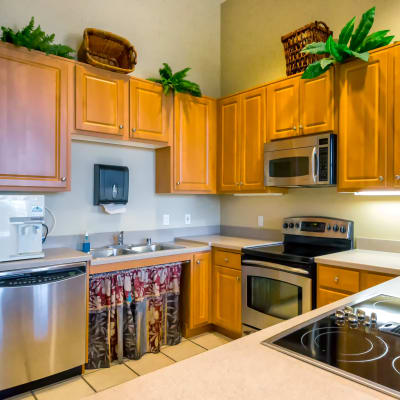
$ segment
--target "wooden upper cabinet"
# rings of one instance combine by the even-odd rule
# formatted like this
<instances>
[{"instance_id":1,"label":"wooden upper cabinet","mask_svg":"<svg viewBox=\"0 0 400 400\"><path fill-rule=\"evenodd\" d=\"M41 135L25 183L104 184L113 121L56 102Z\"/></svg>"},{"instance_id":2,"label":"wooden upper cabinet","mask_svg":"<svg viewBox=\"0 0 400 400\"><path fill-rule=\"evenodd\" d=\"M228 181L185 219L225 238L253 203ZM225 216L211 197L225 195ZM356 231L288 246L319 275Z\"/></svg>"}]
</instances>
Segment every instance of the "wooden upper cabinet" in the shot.
<instances>
[{"instance_id":1,"label":"wooden upper cabinet","mask_svg":"<svg viewBox=\"0 0 400 400\"><path fill-rule=\"evenodd\" d=\"M388 62L389 50L383 50L371 55L368 63L359 61L346 63L340 67L339 136L339 163L338 167L339 175L338 189L342 191L355 191L361 189L377 189L387 187L387 151L388 129L388 92L389 66Z\"/></svg>"},{"instance_id":2,"label":"wooden upper cabinet","mask_svg":"<svg viewBox=\"0 0 400 400\"><path fill-rule=\"evenodd\" d=\"M174 152L174 165L175 175L174 190L181 192L189 192L194 191L215 193L216 185L216 102L212 99L204 97L199 98L184 94L175 93Z\"/></svg>"},{"instance_id":3,"label":"wooden upper cabinet","mask_svg":"<svg viewBox=\"0 0 400 400\"><path fill-rule=\"evenodd\" d=\"M191 300L192 306L191 310L192 316L190 326L191 329L197 328L209 324L211 321L211 252L206 253L199 253L194 255L192 273L192 285Z\"/></svg>"},{"instance_id":4,"label":"wooden upper cabinet","mask_svg":"<svg viewBox=\"0 0 400 400\"><path fill-rule=\"evenodd\" d=\"M67 117L68 107L68 83L70 62L34 51L30 51L7 44L0 44L0 190L24 190L61 191L69 189L69 154L70 142Z\"/></svg>"},{"instance_id":5,"label":"wooden upper cabinet","mask_svg":"<svg viewBox=\"0 0 400 400\"><path fill-rule=\"evenodd\" d=\"M295 136L299 134L298 126L299 122L299 77L294 77L271 84L267 86L267 141Z\"/></svg>"},{"instance_id":6,"label":"wooden upper cabinet","mask_svg":"<svg viewBox=\"0 0 400 400\"><path fill-rule=\"evenodd\" d=\"M213 270L213 324L229 331L235 334L240 334L241 330L241 271L235 269L214 265Z\"/></svg>"},{"instance_id":7,"label":"wooden upper cabinet","mask_svg":"<svg viewBox=\"0 0 400 400\"><path fill-rule=\"evenodd\" d=\"M393 75L394 82L394 125L393 152L393 173L392 175L395 188L400 188L400 127L400 77L398 71L400 71L400 47L396 46L394 49L394 66L393 71L398 72Z\"/></svg>"},{"instance_id":8,"label":"wooden upper cabinet","mask_svg":"<svg viewBox=\"0 0 400 400\"><path fill-rule=\"evenodd\" d=\"M300 79L300 95L299 130L300 134L315 134L334 130L334 100L333 69L330 69L328 72L314 79Z\"/></svg>"},{"instance_id":9,"label":"wooden upper cabinet","mask_svg":"<svg viewBox=\"0 0 400 400\"><path fill-rule=\"evenodd\" d=\"M264 189L264 167L263 163L264 155L265 129L265 88L259 88L245 93L242 96L241 102L242 106L242 122L241 145L241 173L240 190L246 190L255 191Z\"/></svg>"},{"instance_id":10,"label":"wooden upper cabinet","mask_svg":"<svg viewBox=\"0 0 400 400\"><path fill-rule=\"evenodd\" d=\"M130 137L136 139L141 139L168 143L170 139L170 135L172 126L172 118L173 113L171 101L172 96L165 96L161 85L155 83L134 79L130 79Z\"/></svg>"},{"instance_id":11,"label":"wooden upper cabinet","mask_svg":"<svg viewBox=\"0 0 400 400\"><path fill-rule=\"evenodd\" d=\"M240 179L240 134L241 130L240 117L241 113L240 106L240 96L239 95L220 100L218 110L219 119L218 124L219 128L218 143L218 192L232 192L239 189Z\"/></svg>"},{"instance_id":12,"label":"wooden upper cabinet","mask_svg":"<svg viewBox=\"0 0 400 400\"><path fill-rule=\"evenodd\" d=\"M76 65L76 72L75 103L75 121L76 129L86 131L121 136L128 135L129 129L129 78L112 72L104 71L88 66Z\"/></svg>"}]
</instances>

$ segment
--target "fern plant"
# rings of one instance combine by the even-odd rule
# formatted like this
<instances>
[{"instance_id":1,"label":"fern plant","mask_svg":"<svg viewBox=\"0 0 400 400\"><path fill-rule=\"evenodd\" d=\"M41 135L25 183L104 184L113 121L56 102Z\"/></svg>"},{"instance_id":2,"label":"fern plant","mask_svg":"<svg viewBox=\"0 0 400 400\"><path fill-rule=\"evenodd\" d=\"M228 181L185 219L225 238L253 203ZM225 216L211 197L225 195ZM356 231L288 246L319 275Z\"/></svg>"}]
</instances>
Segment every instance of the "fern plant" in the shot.
<instances>
[{"instance_id":1,"label":"fern plant","mask_svg":"<svg viewBox=\"0 0 400 400\"><path fill-rule=\"evenodd\" d=\"M171 67L167 63L163 63L163 67L159 69L160 78L149 78L148 80L159 83L163 86L164 92L166 94L168 94L170 90L178 92L187 93L193 96L200 97L202 94L199 85L193 82L184 79L191 68L186 68L173 74Z\"/></svg>"},{"instance_id":2,"label":"fern plant","mask_svg":"<svg viewBox=\"0 0 400 400\"><path fill-rule=\"evenodd\" d=\"M48 35L41 29L39 24L36 28L34 25L34 17L32 17L28 25L22 29L15 32L13 29L2 26L1 28L2 34L1 39L2 41L12 43L17 46L22 46L27 48L41 51L47 54L53 54L67 58L73 58L71 54L75 51L68 46L60 44L54 44L55 33Z\"/></svg>"},{"instance_id":3,"label":"fern plant","mask_svg":"<svg viewBox=\"0 0 400 400\"><path fill-rule=\"evenodd\" d=\"M369 32L374 22L375 14L375 7L373 7L363 14L360 23L354 32L355 22L355 16L348 22L341 31L338 40L333 39L330 35L326 42L316 42L309 44L302 49L302 53L313 54L329 54L330 56L319 60L309 65L303 74L301 79L312 79L324 73L333 65L337 62L341 63L352 57L355 57L363 61L368 62L369 58L369 51L389 44L393 40L394 36L388 34L390 30L382 30L368 35Z\"/></svg>"}]
</instances>

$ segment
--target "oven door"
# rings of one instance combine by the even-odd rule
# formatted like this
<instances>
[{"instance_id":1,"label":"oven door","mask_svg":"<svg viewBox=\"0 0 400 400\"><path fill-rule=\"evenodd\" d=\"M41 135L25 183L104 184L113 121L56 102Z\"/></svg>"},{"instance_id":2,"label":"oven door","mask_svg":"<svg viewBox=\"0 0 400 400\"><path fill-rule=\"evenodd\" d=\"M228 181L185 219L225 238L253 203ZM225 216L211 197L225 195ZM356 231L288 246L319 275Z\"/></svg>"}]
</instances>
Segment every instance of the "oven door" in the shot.
<instances>
[{"instance_id":1,"label":"oven door","mask_svg":"<svg viewBox=\"0 0 400 400\"><path fill-rule=\"evenodd\" d=\"M316 146L297 148L283 150L265 151L264 156L264 166L265 186L279 186L283 187L308 186L312 186L318 184L318 159Z\"/></svg>"},{"instance_id":2,"label":"oven door","mask_svg":"<svg viewBox=\"0 0 400 400\"><path fill-rule=\"evenodd\" d=\"M267 327L299 315L312 310L312 280L308 271L300 268L295 268L283 265L257 260L245 260L242 265L242 320L243 324L259 329L263 329Z\"/></svg>"}]
</instances>

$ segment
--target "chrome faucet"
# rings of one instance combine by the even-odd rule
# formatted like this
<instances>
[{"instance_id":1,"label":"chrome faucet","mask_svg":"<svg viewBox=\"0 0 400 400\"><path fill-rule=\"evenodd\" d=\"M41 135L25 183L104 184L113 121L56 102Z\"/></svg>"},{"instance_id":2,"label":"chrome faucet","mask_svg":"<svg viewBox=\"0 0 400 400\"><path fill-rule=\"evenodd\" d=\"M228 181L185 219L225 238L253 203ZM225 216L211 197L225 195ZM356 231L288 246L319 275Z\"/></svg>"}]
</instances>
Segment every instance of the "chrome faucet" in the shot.
<instances>
[{"instance_id":1,"label":"chrome faucet","mask_svg":"<svg viewBox=\"0 0 400 400\"><path fill-rule=\"evenodd\" d=\"M146 245L149 246L152 244L152 239L151 238L147 238L146 241Z\"/></svg>"},{"instance_id":2,"label":"chrome faucet","mask_svg":"<svg viewBox=\"0 0 400 400\"><path fill-rule=\"evenodd\" d=\"M118 236L118 244L119 246L123 246L124 242L123 244L124 240L124 231L120 231L119 235Z\"/></svg>"}]
</instances>

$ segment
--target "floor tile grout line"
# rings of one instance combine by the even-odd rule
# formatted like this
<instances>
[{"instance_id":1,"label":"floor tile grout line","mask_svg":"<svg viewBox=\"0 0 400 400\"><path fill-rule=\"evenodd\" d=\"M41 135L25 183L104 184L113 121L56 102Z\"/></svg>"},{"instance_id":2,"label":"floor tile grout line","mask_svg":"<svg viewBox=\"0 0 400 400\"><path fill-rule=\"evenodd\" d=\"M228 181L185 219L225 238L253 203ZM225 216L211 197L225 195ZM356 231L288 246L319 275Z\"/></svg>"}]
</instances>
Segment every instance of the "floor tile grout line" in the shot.
<instances>
[{"instance_id":1,"label":"floor tile grout line","mask_svg":"<svg viewBox=\"0 0 400 400\"><path fill-rule=\"evenodd\" d=\"M35 400L39 400L38 399L35 394L33 390L31 391L30 392Z\"/></svg>"},{"instance_id":2,"label":"floor tile grout line","mask_svg":"<svg viewBox=\"0 0 400 400\"><path fill-rule=\"evenodd\" d=\"M211 350L207 348L189 339L187 339L187 340L196 345L206 350L207 351Z\"/></svg>"},{"instance_id":3,"label":"floor tile grout line","mask_svg":"<svg viewBox=\"0 0 400 400\"><path fill-rule=\"evenodd\" d=\"M85 379L83 375L81 375L81 377L84 381L94 392L94 393L98 393L98 391Z\"/></svg>"},{"instance_id":4,"label":"floor tile grout line","mask_svg":"<svg viewBox=\"0 0 400 400\"><path fill-rule=\"evenodd\" d=\"M140 376L142 375L140 374L124 362L122 363L129 369L137 375Z\"/></svg>"},{"instance_id":5,"label":"floor tile grout line","mask_svg":"<svg viewBox=\"0 0 400 400\"><path fill-rule=\"evenodd\" d=\"M173 361L175 363L179 362L177 361L170 356L166 354L160 349L160 352L169 359Z\"/></svg>"}]
</instances>

